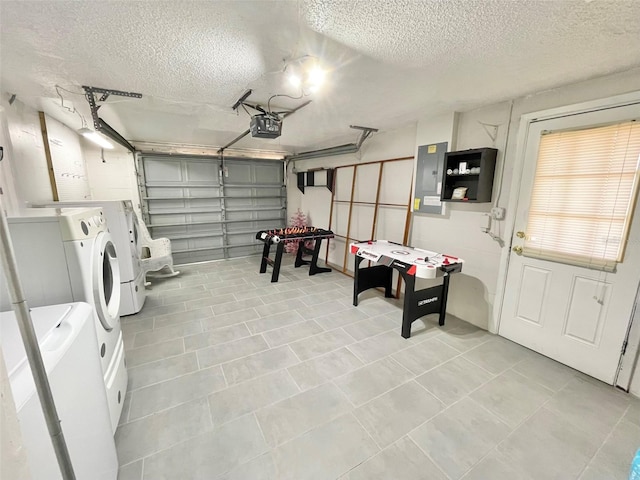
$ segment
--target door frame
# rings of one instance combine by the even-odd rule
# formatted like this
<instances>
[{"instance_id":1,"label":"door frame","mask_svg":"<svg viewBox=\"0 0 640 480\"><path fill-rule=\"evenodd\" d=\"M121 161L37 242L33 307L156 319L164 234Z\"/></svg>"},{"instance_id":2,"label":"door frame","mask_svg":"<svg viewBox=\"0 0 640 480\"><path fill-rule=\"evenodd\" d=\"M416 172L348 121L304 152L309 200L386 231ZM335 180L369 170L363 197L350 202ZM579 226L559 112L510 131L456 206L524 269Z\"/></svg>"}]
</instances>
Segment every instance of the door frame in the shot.
<instances>
[{"instance_id":1,"label":"door frame","mask_svg":"<svg viewBox=\"0 0 640 480\"><path fill-rule=\"evenodd\" d=\"M509 267L512 239L514 234L517 210L524 166L524 162L530 128L533 123L546 120L619 107L640 103L640 90L634 92L565 106L522 114L518 126L516 147L513 159L513 172L508 200L504 235L505 245L501 253L493 316L488 330L493 333L498 334L503 312L505 294L507 287L507 275ZM635 355L622 355L618 369L618 373L622 368L633 369L636 361ZM640 329L640 322L630 323L633 319L629 318L630 326L627 338L631 339L638 338L640 335L634 335L636 329ZM636 352L640 347L640 340L636 348L626 349ZM629 385L620 386L627 390Z\"/></svg>"}]
</instances>

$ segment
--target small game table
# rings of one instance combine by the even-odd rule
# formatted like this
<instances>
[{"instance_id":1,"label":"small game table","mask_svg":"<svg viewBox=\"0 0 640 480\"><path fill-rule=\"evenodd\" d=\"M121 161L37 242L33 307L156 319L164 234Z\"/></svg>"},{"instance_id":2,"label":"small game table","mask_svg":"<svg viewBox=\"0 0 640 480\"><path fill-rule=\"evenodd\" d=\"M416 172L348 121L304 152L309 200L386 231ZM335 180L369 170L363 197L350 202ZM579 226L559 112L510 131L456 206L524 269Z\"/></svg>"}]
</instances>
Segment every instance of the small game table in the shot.
<instances>
[{"instance_id":1,"label":"small game table","mask_svg":"<svg viewBox=\"0 0 640 480\"><path fill-rule=\"evenodd\" d=\"M397 270L405 282L403 317L401 336L410 339L412 322L424 316L435 313L439 313L439 325L444 326L449 283L449 274L462 271L463 259L383 240L354 243L350 244L350 250L355 256L353 305L358 307L358 294L370 288L385 287L385 297L392 298L392 277L393 269ZM417 290L415 289L416 277L430 279L442 277L443 282L439 285ZM377 265L360 268L362 260L369 260Z\"/></svg>"},{"instance_id":2,"label":"small game table","mask_svg":"<svg viewBox=\"0 0 640 480\"><path fill-rule=\"evenodd\" d=\"M333 231L312 227L290 227L285 228L259 231L256 235L256 239L264 242L263 254L260 269L260 273L265 273L268 265L273 267L271 282L273 283L278 281L283 252L285 244L291 242L299 242L294 266L297 268L303 265L309 265L309 276L319 273L330 272L330 268L319 267L317 264L321 243L323 239L334 238ZM271 245L276 245L276 254L274 259L269 258L270 249ZM315 246L311 250L304 245L306 241L313 241ZM305 255L311 255L311 260L304 260L302 256Z\"/></svg>"}]
</instances>

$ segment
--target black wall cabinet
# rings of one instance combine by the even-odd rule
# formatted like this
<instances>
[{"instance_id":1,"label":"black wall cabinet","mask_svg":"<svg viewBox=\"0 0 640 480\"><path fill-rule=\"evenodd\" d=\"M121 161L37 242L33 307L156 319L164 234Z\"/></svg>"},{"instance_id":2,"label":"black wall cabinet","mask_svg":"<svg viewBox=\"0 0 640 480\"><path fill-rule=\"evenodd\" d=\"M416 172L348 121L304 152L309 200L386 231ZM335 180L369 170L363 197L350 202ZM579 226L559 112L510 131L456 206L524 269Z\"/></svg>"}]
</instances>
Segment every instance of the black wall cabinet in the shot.
<instances>
[{"instance_id":1,"label":"black wall cabinet","mask_svg":"<svg viewBox=\"0 0 640 480\"><path fill-rule=\"evenodd\" d=\"M452 202L463 202L478 203L491 201L493 183L497 153L497 149L489 148L473 149L446 153L441 194L441 201ZM460 187L468 188L462 198L455 198L454 191Z\"/></svg>"}]
</instances>

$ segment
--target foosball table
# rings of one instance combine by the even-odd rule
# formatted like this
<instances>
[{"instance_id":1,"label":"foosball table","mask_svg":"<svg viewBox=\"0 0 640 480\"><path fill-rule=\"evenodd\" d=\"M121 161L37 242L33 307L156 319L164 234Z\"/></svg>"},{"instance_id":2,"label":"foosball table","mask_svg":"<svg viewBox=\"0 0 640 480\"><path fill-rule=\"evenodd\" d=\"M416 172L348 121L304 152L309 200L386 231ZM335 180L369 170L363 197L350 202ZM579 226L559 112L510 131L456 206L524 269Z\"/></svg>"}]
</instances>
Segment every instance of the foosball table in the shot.
<instances>
[{"instance_id":1,"label":"foosball table","mask_svg":"<svg viewBox=\"0 0 640 480\"><path fill-rule=\"evenodd\" d=\"M358 306L358 294L371 288L385 287L385 297L392 297L392 277L393 269L398 271L405 283L405 288L401 336L410 339L412 322L424 316L435 313L439 313L439 325L444 326L449 283L449 275L461 271L463 262L460 258L416 248L384 240L351 243L350 250L355 256L353 305ZM443 278L442 284L427 288L415 290L416 277L427 279ZM377 264L369 267L360 268L360 263L364 260L368 260Z\"/></svg>"},{"instance_id":2,"label":"foosball table","mask_svg":"<svg viewBox=\"0 0 640 480\"><path fill-rule=\"evenodd\" d=\"M265 273L268 265L273 267L271 282L277 282L279 277L280 268L285 244L292 242L299 242L294 266L297 268L303 265L309 265L309 275L314 275L318 273L331 272L330 268L319 267L317 264L321 243L323 239L334 238L333 231L312 227L288 227L277 229L259 231L256 235L256 239L264 242L260 273ZM274 259L269 258L271 245L276 245L276 254ZM314 245L313 249L307 248L305 242L313 241ZM311 255L311 260L304 260L302 255Z\"/></svg>"}]
</instances>

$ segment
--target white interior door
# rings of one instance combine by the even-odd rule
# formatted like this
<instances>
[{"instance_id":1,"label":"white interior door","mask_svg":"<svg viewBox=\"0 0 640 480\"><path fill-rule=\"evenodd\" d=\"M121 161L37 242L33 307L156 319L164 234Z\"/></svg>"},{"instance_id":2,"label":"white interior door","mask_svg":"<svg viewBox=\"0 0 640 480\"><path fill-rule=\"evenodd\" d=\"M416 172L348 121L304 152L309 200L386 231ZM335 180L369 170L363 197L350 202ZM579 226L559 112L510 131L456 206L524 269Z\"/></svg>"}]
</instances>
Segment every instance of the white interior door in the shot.
<instances>
[{"instance_id":1,"label":"white interior door","mask_svg":"<svg viewBox=\"0 0 640 480\"><path fill-rule=\"evenodd\" d=\"M545 260L519 255L511 251L499 334L505 337L612 385L618 367L622 346L630 319L640 276L640 215L637 208L632 221L624 258L613 273ZM530 123L526 141L524 164L512 245L515 249L524 245L524 241L518 234L525 236L534 181L541 133L546 130L575 129L627 120L640 117L640 105L631 105Z\"/></svg>"}]
</instances>

